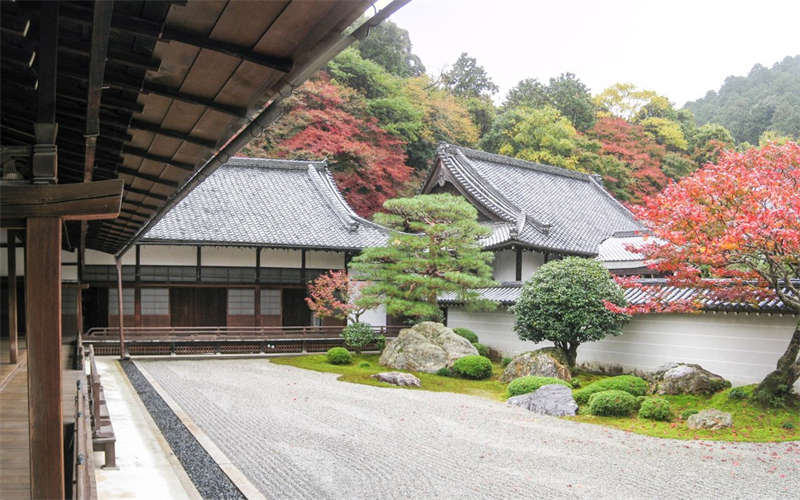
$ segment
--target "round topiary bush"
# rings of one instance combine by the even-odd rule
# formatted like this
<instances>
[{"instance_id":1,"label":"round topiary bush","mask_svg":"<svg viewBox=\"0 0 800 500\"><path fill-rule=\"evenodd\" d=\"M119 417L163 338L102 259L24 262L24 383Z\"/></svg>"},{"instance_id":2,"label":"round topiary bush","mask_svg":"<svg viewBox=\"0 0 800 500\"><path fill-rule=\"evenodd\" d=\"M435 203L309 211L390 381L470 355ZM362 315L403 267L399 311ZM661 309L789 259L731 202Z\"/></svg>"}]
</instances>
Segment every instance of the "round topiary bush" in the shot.
<instances>
[{"instance_id":1,"label":"round topiary bush","mask_svg":"<svg viewBox=\"0 0 800 500\"><path fill-rule=\"evenodd\" d=\"M588 401L590 414L598 416L629 416L634 412L637 406L637 402L636 397L624 391L618 390L608 390L592 394Z\"/></svg>"},{"instance_id":2,"label":"round topiary bush","mask_svg":"<svg viewBox=\"0 0 800 500\"><path fill-rule=\"evenodd\" d=\"M590 384L574 393L575 400L580 405L586 404L592 395L599 392L611 390L618 390L626 392L634 396L643 396L647 394L648 390L648 383L642 378L630 375L620 375L599 380Z\"/></svg>"},{"instance_id":3,"label":"round topiary bush","mask_svg":"<svg viewBox=\"0 0 800 500\"><path fill-rule=\"evenodd\" d=\"M453 332L460 336L466 338L470 343L474 344L478 342L479 340L478 336L472 331L468 329L464 328L453 328Z\"/></svg>"},{"instance_id":4,"label":"round topiary bush","mask_svg":"<svg viewBox=\"0 0 800 500\"><path fill-rule=\"evenodd\" d=\"M552 377L526 376L512 380L508 386L508 391L511 397L536 391L541 387L545 385L558 384L570 387L569 383L560 379Z\"/></svg>"},{"instance_id":5,"label":"round topiary bush","mask_svg":"<svg viewBox=\"0 0 800 500\"><path fill-rule=\"evenodd\" d=\"M344 340L345 345L359 354L364 347L376 340L376 336L371 325L364 323L356 322L343 327L341 335Z\"/></svg>"},{"instance_id":6,"label":"round topiary bush","mask_svg":"<svg viewBox=\"0 0 800 500\"><path fill-rule=\"evenodd\" d=\"M482 344L476 342L472 344L476 349L478 351L479 355L484 357L489 358L489 352L487 347Z\"/></svg>"},{"instance_id":7,"label":"round topiary bush","mask_svg":"<svg viewBox=\"0 0 800 500\"><path fill-rule=\"evenodd\" d=\"M452 366L452 371L457 375L464 378L475 379L479 380L489 378L492 374L492 366L491 362L488 358L478 355L470 355L457 359Z\"/></svg>"},{"instance_id":8,"label":"round topiary bush","mask_svg":"<svg viewBox=\"0 0 800 500\"><path fill-rule=\"evenodd\" d=\"M327 362L331 364L338 365L351 364L352 358L350 352L346 349L342 347L335 347L328 350L326 354Z\"/></svg>"},{"instance_id":9,"label":"round topiary bush","mask_svg":"<svg viewBox=\"0 0 800 500\"><path fill-rule=\"evenodd\" d=\"M446 377L452 377L453 373L451 369L447 367L442 367L435 373L436 375Z\"/></svg>"},{"instance_id":10,"label":"round topiary bush","mask_svg":"<svg viewBox=\"0 0 800 500\"><path fill-rule=\"evenodd\" d=\"M742 400L747 398L747 393L743 387L734 387L729 391L728 395L728 399L733 400Z\"/></svg>"},{"instance_id":11,"label":"round topiary bush","mask_svg":"<svg viewBox=\"0 0 800 500\"><path fill-rule=\"evenodd\" d=\"M673 417L669 401L662 398L646 398L641 404L638 414L640 418L666 422L671 421Z\"/></svg>"},{"instance_id":12,"label":"round topiary bush","mask_svg":"<svg viewBox=\"0 0 800 500\"><path fill-rule=\"evenodd\" d=\"M680 415L681 419L686 420L692 415L699 413L699 410L695 409L686 409Z\"/></svg>"}]
</instances>

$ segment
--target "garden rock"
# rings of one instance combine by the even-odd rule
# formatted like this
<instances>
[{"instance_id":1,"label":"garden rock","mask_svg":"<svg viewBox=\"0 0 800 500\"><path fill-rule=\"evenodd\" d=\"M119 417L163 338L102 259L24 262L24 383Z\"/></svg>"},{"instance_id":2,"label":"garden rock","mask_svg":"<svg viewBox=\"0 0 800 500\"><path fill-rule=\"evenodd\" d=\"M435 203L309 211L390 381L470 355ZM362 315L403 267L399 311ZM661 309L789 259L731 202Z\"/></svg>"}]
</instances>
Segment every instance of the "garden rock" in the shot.
<instances>
[{"instance_id":1,"label":"garden rock","mask_svg":"<svg viewBox=\"0 0 800 500\"><path fill-rule=\"evenodd\" d=\"M466 339L458 335L451 329L439 323L431 322L422 322L410 328L401 330L396 338L387 340L387 344L379 360L379 364L396 369L434 373L443 368L449 368L459 358L471 355L478 355L476 348Z\"/></svg>"},{"instance_id":2,"label":"garden rock","mask_svg":"<svg viewBox=\"0 0 800 500\"><path fill-rule=\"evenodd\" d=\"M522 354L514 358L506 367L500 379L503 382L509 382L517 378L530 375L535 376L559 378L566 381L570 381L572 377L566 360L562 352L554 348L550 347Z\"/></svg>"},{"instance_id":3,"label":"garden rock","mask_svg":"<svg viewBox=\"0 0 800 500\"><path fill-rule=\"evenodd\" d=\"M384 372L372 375L372 377L382 382L400 386L410 386L421 387L421 381L415 376L411 374L399 372Z\"/></svg>"},{"instance_id":4,"label":"garden rock","mask_svg":"<svg viewBox=\"0 0 800 500\"><path fill-rule=\"evenodd\" d=\"M687 421L688 428L693 429L701 429L716 430L731 427L732 423L732 417L730 413L720 411L712 408L700 412L690 416Z\"/></svg>"},{"instance_id":5,"label":"garden rock","mask_svg":"<svg viewBox=\"0 0 800 500\"><path fill-rule=\"evenodd\" d=\"M574 416L578 410L578 406L573 398L571 389L565 386L557 384L552 384L543 386L534 392L509 398L507 403L524 408L538 414L554 416Z\"/></svg>"},{"instance_id":6,"label":"garden rock","mask_svg":"<svg viewBox=\"0 0 800 500\"><path fill-rule=\"evenodd\" d=\"M655 385L655 393L661 395L665 394L674 395L681 394L710 395L731 386L731 383L720 376L706 370L696 364L680 363L672 362L660 367L648 377Z\"/></svg>"}]
</instances>

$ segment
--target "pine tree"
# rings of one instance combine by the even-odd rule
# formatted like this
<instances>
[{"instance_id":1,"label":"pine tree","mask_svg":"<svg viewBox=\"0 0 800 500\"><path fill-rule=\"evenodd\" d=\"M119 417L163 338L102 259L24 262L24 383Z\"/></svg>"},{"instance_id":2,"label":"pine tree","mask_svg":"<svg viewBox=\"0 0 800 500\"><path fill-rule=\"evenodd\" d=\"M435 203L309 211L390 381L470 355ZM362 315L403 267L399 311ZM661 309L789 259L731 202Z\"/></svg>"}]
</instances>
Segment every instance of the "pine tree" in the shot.
<instances>
[{"instance_id":1,"label":"pine tree","mask_svg":"<svg viewBox=\"0 0 800 500\"><path fill-rule=\"evenodd\" d=\"M490 309L492 304L482 299L475 289L495 285L491 277L493 253L481 250L479 239L488 235L488 230L478 223L476 209L462 198L447 194L435 194L389 200L383 204L385 212L375 213L375 221L396 230L385 247L368 248L353 260L351 265L354 275L371 283L362 289L358 305L369 309L384 304L388 315L425 320L438 320L442 316L437 301L439 296L448 292L454 293L470 309Z\"/></svg>"}]
</instances>

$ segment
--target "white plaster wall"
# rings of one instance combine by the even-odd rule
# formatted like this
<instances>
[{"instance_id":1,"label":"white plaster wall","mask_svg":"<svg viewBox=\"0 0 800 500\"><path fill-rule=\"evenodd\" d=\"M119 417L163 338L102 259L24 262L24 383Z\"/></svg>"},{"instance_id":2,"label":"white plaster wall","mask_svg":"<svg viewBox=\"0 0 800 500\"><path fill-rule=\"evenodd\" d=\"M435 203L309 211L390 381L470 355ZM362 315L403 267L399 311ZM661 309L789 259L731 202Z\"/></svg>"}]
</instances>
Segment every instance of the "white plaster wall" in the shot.
<instances>
[{"instance_id":1,"label":"white plaster wall","mask_svg":"<svg viewBox=\"0 0 800 500\"><path fill-rule=\"evenodd\" d=\"M24 248L16 247L16 276L24 276ZM8 251L7 247L0 248L0 276L8 276L8 266L7 259Z\"/></svg>"},{"instance_id":2,"label":"white plaster wall","mask_svg":"<svg viewBox=\"0 0 800 500\"><path fill-rule=\"evenodd\" d=\"M580 345L578 352L578 362L621 366L628 369L651 370L666 362L677 361L695 363L730 380L736 385L756 383L775 368L775 364L787 347L798 318L794 316L705 313L701 314L670 314L637 316L625 327L621 336L607 338L602 341ZM513 316L509 311L471 312L451 307L448 311L448 326L469 328L478 334L481 342L510 356L549 345L548 341L538 344L519 340L513 329ZM795 387L800 390L800 380Z\"/></svg>"},{"instance_id":3,"label":"white plaster wall","mask_svg":"<svg viewBox=\"0 0 800 500\"><path fill-rule=\"evenodd\" d=\"M527 281L533 274L536 270L544 264L544 256L542 253L533 251L523 251L522 258L522 280Z\"/></svg>"},{"instance_id":4,"label":"white plaster wall","mask_svg":"<svg viewBox=\"0 0 800 500\"><path fill-rule=\"evenodd\" d=\"M61 252L61 258L62 264L65 263L77 263L77 250L73 251L69 251L63 250Z\"/></svg>"},{"instance_id":5,"label":"white plaster wall","mask_svg":"<svg viewBox=\"0 0 800 500\"><path fill-rule=\"evenodd\" d=\"M84 256L84 263L87 265L115 265L114 255L86 248ZM121 260L123 265L135 265L135 250L131 249L123 255Z\"/></svg>"},{"instance_id":6,"label":"white plaster wall","mask_svg":"<svg viewBox=\"0 0 800 500\"><path fill-rule=\"evenodd\" d=\"M251 267L255 267L256 263L256 249L252 248L228 247L201 247L201 262L203 266Z\"/></svg>"},{"instance_id":7,"label":"white plaster wall","mask_svg":"<svg viewBox=\"0 0 800 500\"><path fill-rule=\"evenodd\" d=\"M344 269L344 252L322 251L306 251L306 267L314 269Z\"/></svg>"},{"instance_id":8,"label":"white plaster wall","mask_svg":"<svg viewBox=\"0 0 800 500\"><path fill-rule=\"evenodd\" d=\"M493 276L496 281L514 281L516 277L516 256L514 251L510 250L502 250L495 252L494 264L493 262L494 269Z\"/></svg>"},{"instance_id":9,"label":"white plaster wall","mask_svg":"<svg viewBox=\"0 0 800 500\"><path fill-rule=\"evenodd\" d=\"M261 258L261 267L299 268L301 267L301 250L275 249L262 249Z\"/></svg>"},{"instance_id":10,"label":"white plaster wall","mask_svg":"<svg viewBox=\"0 0 800 500\"><path fill-rule=\"evenodd\" d=\"M183 266L196 266L197 262L197 251L195 246L169 245L140 245L140 265L160 265ZM135 254L134 259L130 264L135 264Z\"/></svg>"},{"instance_id":11,"label":"white plaster wall","mask_svg":"<svg viewBox=\"0 0 800 500\"><path fill-rule=\"evenodd\" d=\"M381 305L374 309L367 310L360 318L361 322L369 324L373 326L386 326L386 314L385 307Z\"/></svg>"}]
</instances>

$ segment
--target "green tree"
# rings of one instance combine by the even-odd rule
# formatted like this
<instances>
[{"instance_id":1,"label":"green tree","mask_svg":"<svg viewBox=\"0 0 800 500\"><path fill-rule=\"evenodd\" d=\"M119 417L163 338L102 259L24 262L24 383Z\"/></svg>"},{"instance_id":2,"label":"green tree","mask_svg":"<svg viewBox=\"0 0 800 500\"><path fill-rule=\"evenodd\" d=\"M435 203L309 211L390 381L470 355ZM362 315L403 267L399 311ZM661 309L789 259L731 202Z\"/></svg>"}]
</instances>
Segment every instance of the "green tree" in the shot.
<instances>
[{"instance_id":1,"label":"green tree","mask_svg":"<svg viewBox=\"0 0 800 500\"><path fill-rule=\"evenodd\" d=\"M503 110L509 110L522 106L533 108L537 108L549 105L556 109L571 122L576 129L584 131L592 127L594 123L596 109L588 88L573 73L565 73L555 78L551 78L548 85L544 85L535 79L526 79L521 81L510 90L503 105Z\"/></svg>"},{"instance_id":2,"label":"green tree","mask_svg":"<svg viewBox=\"0 0 800 500\"><path fill-rule=\"evenodd\" d=\"M610 303L620 307L626 307L623 291L613 280L608 271L596 260L577 257L568 257L561 260L549 262L538 269L523 287L520 298L512 308L515 318L514 330L520 339L535 342L550 341L564 353L571 369L575 367L578 347L583 343L600 340L608 335L620 335L624 325L631 317L625 314L612 312L604 304Z\"/></svg>"},{"instance_id":3,"label":"green tree","mask_svg":"<svg viewBox=\"0 0 800 500\"><path fill-rule=\"evenodd\" d=\"M488 151L536 162L573 169L578 166L579 140L578 133L567 118L563 117L554 107L548 106L536 109L524 107L515 108L500 115L481 142L481 146Z\"/></svg>"},{"instance_id":4,"label":"green tree","mask_svg":"<svg viewBox=\"0 0 800 500\"><path fill-rule=\"evenodd\" d=\"M489 131L496 116L496 109L491 99L485 96L483 97L469 97L464 100L464 104L469 113L472 120L478 130L479 137L483 137Z\"/></svg>"},{"instance_id":5,"label":"green tree","mask_svg":"<svg viewBox=\"0 0 800 500\"><path fill-rule=\"evenodd\" d=\"M357 303L360 307L373 308L383 303L389 315L417 318L421 320L439 320L441 315L437 300L440 295L448 292L455 293L469 308L492 308L491 303L481 299L475 288L493 286L491 262L494 254L482 250L478 240L490 232L478 223L476 209L464 199L448 194L435 194L389 200L384 203L385 213L375 213L375 221L395 230L386 246L368 248L352 260L351 267L355 275L370 282L362 291Z\"/></svg>"},{"instance_id":6,"label":"green tree","mask_svg":"<svg viewBox=\"0 0 800 500\"><path fill-rule=\"evenodd\" d=\"M419 76L425 72L425 68L419 57L412 52L412 44L407 30L401 28L391 21L387 20L370 29L369 35L357 44L357 49L363 58L379 64L388 72L399 77L408 77Z\"/></svg>"},{"instance_id":7,"label":"green tree","mask_svg":"<svg viewBox=\"0 0 800 500\"><path fill-rule=\"evenodd\" d=\"M642 109L652 101L658 95L654 92L649 90L640 89L631 83L617 83L604 90L593 98L595 104L601 112L601 116L608 117L609 115L628 120L632 120L637 114Z\"/></svg>"},{"instance_id":8,"label":"green tree","mask_svg":"<svg viewBox=\"0 0 800 500\"><path fill-rule=\"evenodd\" d=\"M714 163L717 159L722 151L728 149L733 149L735 144L734 138L731 134L724 126L714 123L707 123L697 129L692 139L691 148L691 154L693 159L699 167L709 163Z\"/></svg>"},{"instance_id":9,"label":"green tree","mask_svg":"<svg viewBox=\"0 0 800 500\"><path fill-rule=\"evenodd\" d=\"M532 108L537 108L550 104L547 87L534 78L522 79L516 86L510 89L503 104L503 110L509 110L522 106Z\"/></svg>"},{"instance_id":10,"label":"green tree","mask_svg":"<svg viewBox=\"0 0 800 500\"><path fill-rule=\"evenodd\" d=\"M686 151L689 146L688 142L682 130L680 123L665 118L657 117L649 117L639 122L646 132L654 138L656 142L665 146L670 150L675 151Z\"/></svg>"},{"instance_id":11,"label":"green tree","mask_svg":"<svg viewBox=\"0 0 800 500\"><path fill-rule=\"evenodd\" d=\"M441 75L442 84L447 88L455 95L461 97L472 97L489 96L495 94L499 89L489 76L485 69L477 63L476 59L463 52L452 67Z\"/></svg>"}]
</instances>

